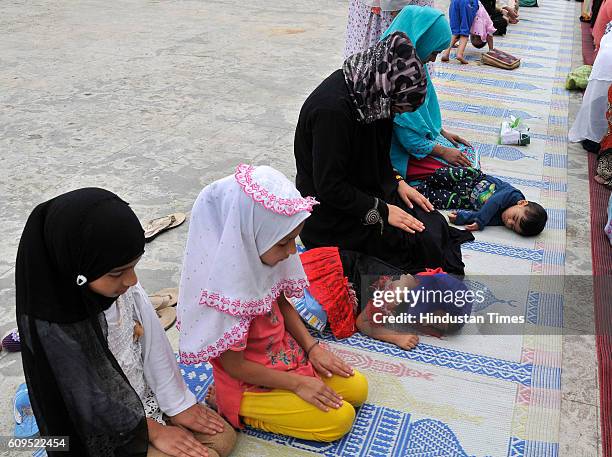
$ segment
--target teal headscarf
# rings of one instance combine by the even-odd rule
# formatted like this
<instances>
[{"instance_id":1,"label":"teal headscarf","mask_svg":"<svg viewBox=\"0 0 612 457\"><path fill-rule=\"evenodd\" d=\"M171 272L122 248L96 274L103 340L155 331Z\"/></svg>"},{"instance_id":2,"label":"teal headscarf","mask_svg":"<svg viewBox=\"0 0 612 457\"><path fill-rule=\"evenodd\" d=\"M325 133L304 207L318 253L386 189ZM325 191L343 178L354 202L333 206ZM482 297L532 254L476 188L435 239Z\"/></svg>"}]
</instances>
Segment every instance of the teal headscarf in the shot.
<instances>
[{"instance_id":1,"label":"teal headscarf","mask_svg":"<svg viewBox=\"0 0 612 457\"><path fill-rule=\"evenodd\" d=\"M381 39L396 31L400 31L406 33L413 43L416 49L417 55L423 63L434 52L440 52L449 47L452 35L449 23L443 13L436 9L429 7L415 6L411 5L403 8L382 36ZM428 85L426 99L422 106L414 112L409 112L394 116L396 127L409 128L421 136L426 137L430 140L435 140L440 134L442 127L441 114L437 95L426 68Z\"/></svg>"}]
</instances>

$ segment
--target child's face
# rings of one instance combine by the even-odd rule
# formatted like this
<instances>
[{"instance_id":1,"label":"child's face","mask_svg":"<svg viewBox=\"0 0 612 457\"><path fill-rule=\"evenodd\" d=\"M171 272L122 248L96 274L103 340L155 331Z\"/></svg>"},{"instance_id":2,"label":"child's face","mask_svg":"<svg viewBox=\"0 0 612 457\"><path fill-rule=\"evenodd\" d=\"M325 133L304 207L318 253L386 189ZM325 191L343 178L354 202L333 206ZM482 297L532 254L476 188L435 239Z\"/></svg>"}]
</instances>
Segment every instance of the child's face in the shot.
<instances>
[{"instance_id":1,"label":"child's face","mask_svg":"<svg viewBox=\"0 0 612 457\"><path fill-rule=\"evenodd\" d=\"M262 255L260 257L262 263L271 267L286 259L297 252L295 241L304 226L302 222L299 226L286 236L280 240L271 248Z\"/></svg>"},{"instance_id":2,"label":"child's face","mask_svg":"<svg viewBox=\"0 0 612 457\"><path fill-rule=\"evenodd\" d=\"M89 288L94 292L105 297L114 298L124 294L129 288L137 283L138 279L135 271L135 267L141 257L139 257L128 264L115 268L112 270L89 284Z\"/></svg>"},{"instance_id":3,"label":"child's face","mask_svg":"<svg viewBox=\"0 0 612 457\"><path fill-rule=\"evenodd\" d=\"M528 200L519 200L517 204L508 208L502 212L501 217L504 224L508 229L512 230L517 233L521 234L520 223L524 216L526 211L526 208L528 204Z\"/></svg>"}]
</instances>

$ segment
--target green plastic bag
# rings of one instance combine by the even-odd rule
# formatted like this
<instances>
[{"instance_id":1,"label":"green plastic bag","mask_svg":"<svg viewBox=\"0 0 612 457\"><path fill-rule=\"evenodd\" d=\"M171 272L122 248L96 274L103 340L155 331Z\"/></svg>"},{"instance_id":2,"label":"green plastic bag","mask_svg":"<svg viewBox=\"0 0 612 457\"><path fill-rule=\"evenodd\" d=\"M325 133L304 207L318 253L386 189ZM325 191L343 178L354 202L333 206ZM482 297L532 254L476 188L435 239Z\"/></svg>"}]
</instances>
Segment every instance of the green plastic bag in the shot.
<instances>
[{"instance_id":1,"label":"green plastic bag","mask_svg":"<svg viewBox=\"0 0 612 457\"><path fill-rule=\"evenodd\" d=\"M582 65L569 73L566 79L565 88L568 90L583 90L587 88L588 82L589 77L591 73L592 67L591 65Z\"/></svg>"}]
</instances>

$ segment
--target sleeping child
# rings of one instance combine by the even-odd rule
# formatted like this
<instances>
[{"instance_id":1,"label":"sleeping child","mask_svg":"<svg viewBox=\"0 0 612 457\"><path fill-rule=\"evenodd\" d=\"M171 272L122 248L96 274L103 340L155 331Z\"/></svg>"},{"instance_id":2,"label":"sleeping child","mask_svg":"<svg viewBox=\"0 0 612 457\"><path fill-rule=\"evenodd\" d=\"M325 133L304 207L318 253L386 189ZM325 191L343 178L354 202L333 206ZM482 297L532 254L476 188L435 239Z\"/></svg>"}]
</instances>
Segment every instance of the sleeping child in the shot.
<instances>
[{"instance_id":1,"label":"sleeping child","mask_svg":"<svg viewBox=\"0 0 612 457\"><path fill-rule=\"evenodd\" d=\"M327 323L336 338L346 338L359 331L370 337L393 344L408 351L417 346L419 339L417 332L438 336L458 330L462 324L455 322L471 314L471 304L454 300L442 299L440 295L450 293L460 298L468 288L463 282L439 269L425 269L412 275L377 258L356 251L340 250L336 247L313 248L300 254L301 261L310 283L308 291L316 302L309 305L313 310L318 306L323 308ZM416 298L408 302L403 295L398 301L382 295L386 292L395 290L415 290ZM435 315L452 322L440 322L421 319L425 315ZM397 316L405 317L414 316L412 322L398 320ZM308 312L301 315L308 321Z\"/></svg>"},{"instance_id":2,"label":"sleeping child","mask_svg":"<svg viewBox=\"0 0 612 457\"><path fill-rule=\"evenodd\" d=\"M473 231L483 230L488 225L503 225L509 229L523 236L535 236L542 232L547 222L547 212L542 206L535 202L527 201L522 193L508 183L470 167L445 167L437 170L419 185L419 191L435 206L440 209L462 209L450 213L449 219L453 224L464 225L466 230Z\"/></svg>"}]
</instances>

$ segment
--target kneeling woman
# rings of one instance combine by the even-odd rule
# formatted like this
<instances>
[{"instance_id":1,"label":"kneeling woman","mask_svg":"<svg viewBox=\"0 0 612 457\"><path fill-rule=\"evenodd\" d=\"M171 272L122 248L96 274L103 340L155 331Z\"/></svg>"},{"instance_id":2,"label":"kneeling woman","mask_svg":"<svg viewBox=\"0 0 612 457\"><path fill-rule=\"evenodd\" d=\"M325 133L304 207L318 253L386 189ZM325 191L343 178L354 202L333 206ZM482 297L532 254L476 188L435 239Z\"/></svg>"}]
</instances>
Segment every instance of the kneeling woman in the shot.
<instances>
[{"instance_id":1,"label":"kneeling woman","mask_svg":"<svg viewBox=\"0 0 612 457\"><path fill-rule=\"evenodd\" d=\"M182 379L172 350L148 297L138 283L134 268L144 251L144 234L138 219L127 204L108 191L91 188L67 193L38 206L29 217L20 242L16 265L17 319L22 345L23 366L33 410L42 436L69 436L70 456L179 456L183 455L226 456L232 450L235 440L235 431L214 412L199 404ZM61 456L67 453L49 450L47 454Z\"/></svg>"},{"instance_id":2,"label":"kneeling woman","mask_svg":"<svg viewBox=\"0 0 612 457\"><path fill-rule=\"evenodd\" d=\"M302 107L296 131L294 147L297 167L297 187L303 195L315 196L320 203L306 222L300 238L307 247L337 246L342 249L365 253L381 259L407 272L417 272L427 268L442 267L446 272L463 274L464 266L461 258L460 243L474 238L471 234L448 226L447 222L419 192L407 184L392 168L389 155L395 113L413 111L423 103L427 88L426 74L411 42L404 33L395 32L365 52L354 55L346 60L342 69L333 73L314 90Z\"/></svg>"},{"instance_id":3,"label":"kneeling woman","mask_svg":"<svg viewBox=\"0 0 612 457\"><path fill-rule=\"evenodd\" d=\"M308 282L296 250L295 240L316 201L311 198L302 198L293 184L281 173L269 167L240 165L235 173L208 186L201 192L193 207L180 287L179 307L181 360L185 363L212 362L218 410L237 428L244 424L266 431L309 440L333 441L348 433L355 417L355 408L365 401L368 391L366 378L318 344L306 329L300 317L287 298L301 295Z\"/></svg>"}]
</instances>

